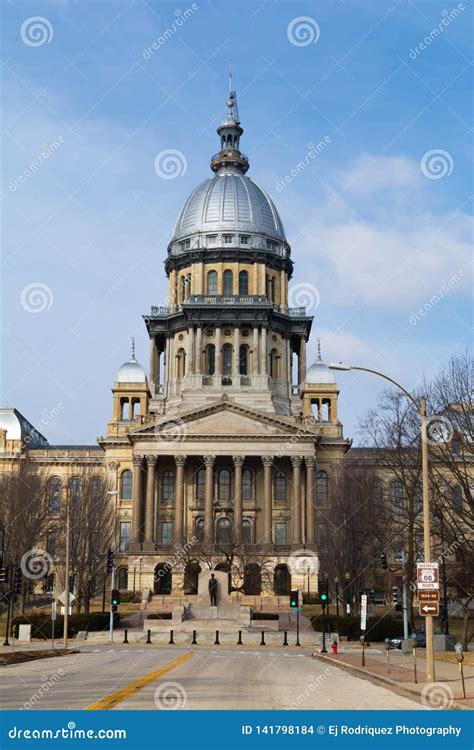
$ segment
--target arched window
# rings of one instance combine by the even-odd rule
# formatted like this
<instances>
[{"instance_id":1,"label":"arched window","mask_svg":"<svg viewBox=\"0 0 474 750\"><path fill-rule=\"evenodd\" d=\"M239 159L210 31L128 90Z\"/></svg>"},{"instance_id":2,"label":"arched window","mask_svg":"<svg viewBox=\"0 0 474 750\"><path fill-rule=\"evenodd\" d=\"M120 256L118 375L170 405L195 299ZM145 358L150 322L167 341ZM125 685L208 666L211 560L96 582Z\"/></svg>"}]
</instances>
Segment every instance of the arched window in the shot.
<instances>
[{"instance_id":1,"label":"arched window","mask_svg":"<svg viewBox=\"0 0 474 750\"><path fill-rule=\"evenodd\" d=\"M239 371L240 375L248 375L248 358L249 350L247 345L241 345L239 351Z\"/></svg>"},{"instance_id":2,"label":"arched window","mask_svg":"<svg viewBox=\"0 0 474 750\"><path fill-rule=\"evenodd\" d=\"M240 271L239 276L239 295L242 296L247 296L249 292L248 289L248 272L246 271Z\"/></svg>"},{"instance_id":3,"label":"arched window","mask_svg":"<svg viewBox=\"0 0 474 750\"><path fill-rule=\"evenodd\" d=\"M232 524L230 519L226 517L227 518L221 518L217 521L216 530L216 543L219 545L230 545L232 542Z\"/></svg>"},{"instance_id":4,"label":"arched window","mask_svg":"<svg viewBox=\"0 0 474 750\"><path fill-rule=\"evenodd\" d=\"M290 594L291 586L291 576L287 565L283 564L280 564L275 567L274 574L274 594L282 596Z\"/></svg>"},{"instance_id":5,"label":"arched window","mask_svg":"<svg viewBox=\"0 0 474 750\"><path fill-rule=\"evenodd\" d=\"M242 523L242 543L248 545L252 544L252 524L250 520L244 519Z\"/></svg>"},{"instance_id":6,"label":"arched window","mask_svg":"<svg viewBox=\"0 0 474 750\"><path fill-rule=\"evenodd\" d=\"M207 295L217 295L217 283L218 279L216 271L209 271L207 275Z\"/></svg>"},{"instance_id":7,"label":"arched window","mask_svg":"<svg viewBox=\"0 0 474 750\"><path fill-rule=\"evenodd\" d=\"M175 496L174 477L174 472L171 470L164 470L162 477L162 499L165 501L169 500L173 500Z\"/></svg>"},{"instance_id":8,"label":"arched window","mask_svg":"<svg viewBox=\"0 0 474 750\"><path fill-rule=\"evenodd\" d=\"M269 354L269 376L274 379L278 378L278 363L279 357L276 349L272 349Z\"/></svg>"},{"instance_id":9,"label":"arched window","mask_svg":"<svg viewBox=\"0 0 474 750\"><path fill-rule=\"evenodd\" d=\"M260 595L262 586L261 573L260 566L256 563L250 563L244 566L244 595Z\"/></svg>"},{"instance_id":10,"label":"arched window","mask_svg":"<svg viewBox=\"0 0 474 750\"><path fill-rule=\"evenodd\" d=\"M211 376L215 374L215 346L212 344L207 346L206 351L206 369L207 375Z\"/></svg>"},{"instance_id":11,"label":"arched window","mask_svg":"<svg viewBox=\"0 0 474 750\"><path fill-rule=\"evenodd\" d=\"M184 349L180 348L177 353L176 358L176 374L177 380L181 380L184 376L186 371L186 354Z\"/></svg>"},{"instance_id":12,"label":"arched window","mask_svg":"<svg viewBox=\"0 0 474 750\"><path fill-rule=\"evenodd\" d=\"M104 482L102 478L98 476L91 477L90 485L90 489L91 499L93 504L99 503L104 497Z\"/></svg>"},{"instance_id":13,"label":"arched window","mask_svg":"<svg viewBox=\"0 0 474 750\"><path fill-rule=\"evenodd\" d=\"M392 506L392 509L395 515L402 515L404 510L404 489L401 480L393 480L390 485L390 490Z\"/></svg>"},{"instance_id":14,"label":"arched window","mask_svg":"<svg viewBox=\"0 0 474 750\"><path fill-rule=\"evenodd\" d=\"M190 300L189 299L191 292L192 275L190 273L186 278L185 297L186 300Z\"/></svg>"},{"instance_id":15,"label":"arched window","mask_svg":"<svg viewBox=\"0 0 474 750\"><path fill-rule=\"evenodd\" d=\"M223 347L223 362L222 360L223 375L227 376L231 375L232 369L232 353L233 349L231 344L225 344Z\"/></svg>"},{"instance_id":16,"label":"arched window","mask_svg":"<svg viewBox=\"0 0 474 750\"><path fill-rule=\"evenodd\" d=\"M247 501L251 501L253 498L253 475L251 469L245 468L242 473L242 500Z\"/></svg>"},{"instance_id":17,"label":"arched window","mask_svg":"<svg viewBox=\"0 0 474 750\"><path fill-rule=\"evenodd\" d=\"M196 480L196 499L200 500L204 500L205 498L206 474L206 470L204 468L200 468L197 473Z\"/></svg>"},{"instance_id":18,"label":"arched window","mask_svg":"<svg viewBox=\"0 0 474 750\"><path fill-rule=\"evenodd\" d=\"M203 518L198 518L196 522L196 536L198 540L198 542L202 543L204 541L204 537L205 523Z\"/></svg>"},{"instance_id":19,"label":"arched window","mask_svg":"<svg viewBox=\"0 0 474 750\"><path fill-rule=\"evenodd\" d=\"M327 501L328 497L328 479L327 472L323 471L318 471L316 477L316 502L323 502Z\"/></svg>"},{"instance_id":20,"label":"arched window","mask_svg":"<svg viewBox=\"0 0 474 750\"><path fill-rule=\"evenodd\" d=\"M72 509L78 510L80 502L82 498L82 482L79 477L75 477L71 479L69 484L68 491L69 501Z\"/></svg>"},{"instance_id":21,"label":"arched window","mask_svg":"<svg viewBox=\"0 0 474 750\"><path fill-rule=\"evenodd\" d=\"M275 300L275 281L273 277L267 275L266 280L266 295L269 301L274 302Z\"/></svg>"},{"instance_id":22,"label":"arched window","mask_svg":"<svg viewBox=\"0 0 474 750\"><path fill-rule=\"evenodd\" d=\"M186 280L184 274L180 279L180 302L184 302L185 301L186 289Z\"/></svg>"},{"instance_id":23,"label":"arched window","mask_svg":"<svg viewBox=\"0 0 474 750\"><path fill-rule=\"evenodd\" d=\"M126 567L121 567L118 571L118 587L120 590L124 590L128 589L128 568Z\"/></svg>"},{"instance_id":24,"label":"arched window","mask_svg":"<svg viewBox=\"0 0 474 750\"><path fill-rule=\"evenodd\" d=\"M218 500L230 500L231 494L231 477L229 469L221 469L218 474Z\"/></svg>"},{"instance_id":25,"label":"arched window","mask_svg":"<svg viewBox=\"0 0 474 750\"><path fill-rule=\"evenodd\" d=\"M287 498L287 480L285 475L280 471L276 471L275 476L275 501L280 502L286 502Z\"/></svg>"},{"instance_id":26,"label":"arched window","mask_svg":"<svg viewBox=\"0 0 474 750\"><path fill-rule=\"evenodd\" d=\"M223 274L223 296L233 296L233 272L230 270L225 270Z\"/></svg>"},{"instance_id":27,"label":"arched window","mask_svg":"<svg viewBox=\"0 0 474 750\"><path fill-rule=\"evenodd\" d=\"M383 506L383 487L382 482L378 479L374 480L373 495L373 501L374 507L378 510L382 510Z\"/></svg>"},{"instance_id":28,"label":"arched window","mask_svg":"<svg viewBox=\"0 0 474 750\"><path fill-rule=\"evenodd\" d=\"M47 505L48 513L59 513L61 506L61 496L62 486L61 481L58 477L54 477L49 480L47 487Z\"/></svg>"},{"instance_id":29,"label":"arched window","mask_svg":"<svg viewBox=\"0 0 474 750\"><path fill-rule=\"evenodd\" d=\"M133 487L132 472L127 469L122 472L120 480L120 498L127 500L132 499L133 490L132 487Z\"/></svg>"},{"instance_id":30,"label":"arched window","mask_svg":"<svg viewBox=\"0 0 474 750\"><path fill-rule=\"evenodd\" d=\"M458 513L462 512L463 506L463 494L461 485L456 485L452 491L452 507L454 512Z\"/></svg>"}]
</instances>

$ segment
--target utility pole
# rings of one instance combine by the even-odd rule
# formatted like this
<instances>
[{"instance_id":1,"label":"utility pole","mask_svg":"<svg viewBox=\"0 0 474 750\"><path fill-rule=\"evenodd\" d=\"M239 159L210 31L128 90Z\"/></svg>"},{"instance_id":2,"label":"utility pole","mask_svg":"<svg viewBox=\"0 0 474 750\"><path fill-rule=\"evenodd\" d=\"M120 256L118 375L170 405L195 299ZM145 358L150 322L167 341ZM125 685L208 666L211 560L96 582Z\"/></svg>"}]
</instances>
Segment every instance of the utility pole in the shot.
<instances>
[{"instance_id":1,"label":"utility pole","mask_svg":"<svg viewBox=\"0 0 474 750\"><path fill-rule=\"evenodd\" d=\"M111 579L111 586L110 607L109 630L109 640L113 642L113 617L114 613L112 609L112 592L115 588L115 560L116 559L112 558Z\"/></svg>"},{"instance_id":2,"label":"utility pole","mask_svg":"<svg viewBox=\"0 0 474 750\"><path fill-rule=\"evenodd\" d=\"M406 558L406 553L404 549L402 551L402 560L403 582L402 586L403 604L403 620L404 638L406 641L409 637L408 628L408 590L407 581Z\"/></svg>"},{"instance_id":3,"label":"utility pole","mask_svg":"<svg viewBox=\"0 0 474 750\"><path fill-rule=\"evenodd\" d=\"M65 596L66 600L65 603L64 626L63 641L64 649L67 649L68 645L68 630L69 608L69 597L70 593L69 586L70 540L70 504L68 498L66 505L66 539L65 562Z\"/></svg>"}]
</instances>

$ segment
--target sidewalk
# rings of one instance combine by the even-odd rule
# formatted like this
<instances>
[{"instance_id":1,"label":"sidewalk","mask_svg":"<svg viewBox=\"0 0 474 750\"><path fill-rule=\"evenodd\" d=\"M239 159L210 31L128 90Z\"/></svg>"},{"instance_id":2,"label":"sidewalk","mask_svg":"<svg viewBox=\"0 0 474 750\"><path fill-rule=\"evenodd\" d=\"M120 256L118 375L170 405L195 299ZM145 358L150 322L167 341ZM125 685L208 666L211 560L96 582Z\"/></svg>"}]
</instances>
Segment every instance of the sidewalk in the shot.
<instances>
[{"instance_id":1,"label":"sidewalk","mask_svg":"<svg viewBox=\"0 0 474 750\"><path fill-rule=\"evenodd\" d=\"M403 654L398 650L390 650L390 673L388 670L386 653L383 644L372 644L372 648L367 648L365 654L365 667L362 667L362 649L358 646L350 647L340 646L338 655L314 653L317 658L348 669L356 675L371 675L397 687L420 694L423 703L428 708L474 708L474 667L465 665L464 669L465 687L467 698L463 699L459 667L457 662L451 663L435 659L435 681L430 688L426 687L425 649L417 650L417 683L414 683L413 654Z\"/></svg>"}]
</instances>

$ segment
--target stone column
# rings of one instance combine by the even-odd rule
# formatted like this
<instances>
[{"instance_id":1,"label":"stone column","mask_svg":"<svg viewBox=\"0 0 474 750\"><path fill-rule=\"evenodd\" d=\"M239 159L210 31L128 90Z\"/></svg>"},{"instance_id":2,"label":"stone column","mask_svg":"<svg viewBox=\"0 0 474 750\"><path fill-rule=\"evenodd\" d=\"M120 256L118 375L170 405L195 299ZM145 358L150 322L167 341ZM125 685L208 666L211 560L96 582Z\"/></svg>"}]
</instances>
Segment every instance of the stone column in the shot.
<instances>
[{"instance_id":1,"label":"stone column","mask_svg":"<svg viewBox=\"0 0 474 750\"><path fill-rule=\"evenodd\" d=\"M298 380L300 387L303 385L306 379L306 341L304 337L301 337L298 364Z\"/></svg>"},{"instance_id":2,"label":"stone column","mask_svg":"<svg viewBox=\"0 0 474 750\"><path fill-rule=\"evenodd\" d=\"M213 468L215 461L215 455L203 457L206 472L205 481L205 507L204 540L206 544L212 544L214 540L213 508L214 496L214 475Z\"/></svg>"},{"instance_id":3,"label":"stone column","mask_svg":"<svg viewBox=\"0 0 474 750\"><path fill-rule=\"evenodd\" d=\"M314 457L305 457L306 471L306 544L315 544L315 516L314 501L315 487L314 483L315 479L315 467L316 461Z\"/></svg>"},{"instance_id":4,"label":"stone column","mask_svg":"<svg viewBox=\"0 0 474 750\"><path fill-rule=\"evenodd\" d=\"M234 468L234 538L236 544L240 544L242 536L242 469L245 458L244 456L233 456Z\"/></svg>"},{"instance_id":5,"label":"stone column","mask_svg":"<svg viewBox=\"0 0 474 750\"><path fill-rule=\"evenodd\" d=\"M188 340L187 363L187 374L194 375L194 327L189 325L188 334Z\"/></svg>"},{"instance_id":6,"label":"stone column","mask_svg":"<svg viewBox=\"0 0 474 750\"><path fill-rule=\"evenodd\" d=\"M262 461L264 468L264 481L263 504L264 520L263 518L264 530L263 538L265 544L272 544L272 468L274 457L272 456L262 456Z\"/></svg>"},{"instance_id":7,"label":"stone column","mask_svg":"<svg viewBox=\"0 0 474 750\"><path fill-rule=\"evenodd\" d=\"M215 375L220 377L222 374L222 366L221 343L221 328L216 326L215 333Z\"/></svg>"},{"instance_id":8,"label":"stone column","mask_svg":"<svg viewBox=\"0 0 474 750\"><path fill-rule=\"evenodd\" d=\"M150 339L150 346L149 369L149 380L153 391L153 387L156 385L157 379L157 370L158 366L157 353L157 349L156 340L153 335Z\"/></svg>"},{"instance_id":9,"label":"stone column","mask_svg":"<svg viewBox=\"0 0 474 750\"><path fill-rule=\"evenodd\" d=\"M177 469L176 474L176 487L175 494L176 498L175 509L174 536L175 543L179 544L183 544L184 514L184 468L187 457L186 455L177 455L175 459Z\"/></svg>"},{"instance_id":10,"label":"stone column","mask_svg":"<svg viewBox=\"0 0 474 750\"><path fill-rule=\"evenodd\" d=\"M156 379L155 381L157 386L159 386L161 382L161 372L160 374L161 366L161 351L160 351L157 346L156 351Z\"/></svg>"},{"instance_id":11,"label":"stone column","mask_svg":"<svg viewBox=\"0 0 474 750\"><path fill-rule=\"evenodd\" d=\"M266 376L267 374L267 329L262 325L261 334L260 359L260 374Z\"/></svg>"},{"instance_id":12,"label":"stone column","mask_svg":"<svg viewBox=\"0 0 474 750\"><path fill-rule=\"evenodd\" d=\"M293 477L292 481L293 485L292 502L293 539L293 544L302 544L301 527L301 470L302 458L298 456L293 456L291 459L293 470Z\"/></svg>"},{"instance_id":13,"label":"stone column","mask_svg":"<svg viewBox=\"0 0 474 750\"><path fill-rule=\"evenodd\" d=\"M143 456L135 455L133 457L133 494L132 517L131 543L139 544L142 537L142 481L142 464Z\"/></svg>"},{"instance_id":14,"label":"stone column","mask_svg":"<svg viewBox=\"0 0 474 750\"><path fill-rule=\"evenodd\" d=\"M235 326L234 331L233 357L232 370L232 375L238 376L240 373L239 361L240 357L240 330L238 326Z\"/></svg>"},{"instance_id":15,"label":"stone column","mask_svg":"<svg viewBox=\"0 0 474 750\"><path fill-rule=\"evenodd\" d=\"M195 363L195 374L202 374L202 359L203 355L202 348L202 328L198 324L196 334L196 340Z\"/></svg>"},{"instance_id":16,"label":"stone column","mask_svg":"<svg viewBox=\"0 0 474 750\"><path fill-rule=\"evenodd\" d=\"M259 333L258 328L256 325L253 329L253 374L258 376L259 372Z\"/></svg>"},{"instance_id":17,"label":"stone column","mask_svg":"<svg viewBox=\"0 0 474 750\"><path fill-rule=\"evenodd\" d=\"M157 459L157 456L151 455L146 455L147 469L146 493L145 504L145 517L144 521L145 533L145 545L150 548L154 548L154 523L155 501L155 467Z\"/></svg>"},{"instance_id":18,"label":"stone column","mask_svg":"<svg viewBox=\"0 0 474 750\"><path fill-rule=\"evenodd\" d=\"M280 272L280 303L282 312L286 312L288 308L287 307L286 283L286 274L283 268Z\"/></svg>"}]
</instances>

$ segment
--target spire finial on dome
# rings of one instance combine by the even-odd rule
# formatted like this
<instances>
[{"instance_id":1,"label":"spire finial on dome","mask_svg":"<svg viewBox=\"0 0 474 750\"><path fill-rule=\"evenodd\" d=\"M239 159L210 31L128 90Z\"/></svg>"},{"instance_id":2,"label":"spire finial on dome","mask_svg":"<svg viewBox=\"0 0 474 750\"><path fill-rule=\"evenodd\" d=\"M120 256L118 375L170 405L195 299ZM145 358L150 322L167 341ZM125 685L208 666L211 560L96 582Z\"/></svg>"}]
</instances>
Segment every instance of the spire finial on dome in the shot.
<instances>
[{"instance_id":1,"label":"spire finial on dome","mask_svg":"<svg viewBox=\"0 0 474 750\"><path fill-rule=\"evenodd\" d=\"M321 348L321 338L318 337L317 342L317 359L320 361L322 361Z\"/></svg>"},{"instance_id":2,"label":"spire finial on dome","mask_svg":"<svg viewBox=\"0 0 474 750\"><path fill-rule=\"evenodd\" d=\"M131 361L135 361L136 360L135 353L135 339L132 335L131 340Z\"/></svg>"}]
</instances>

